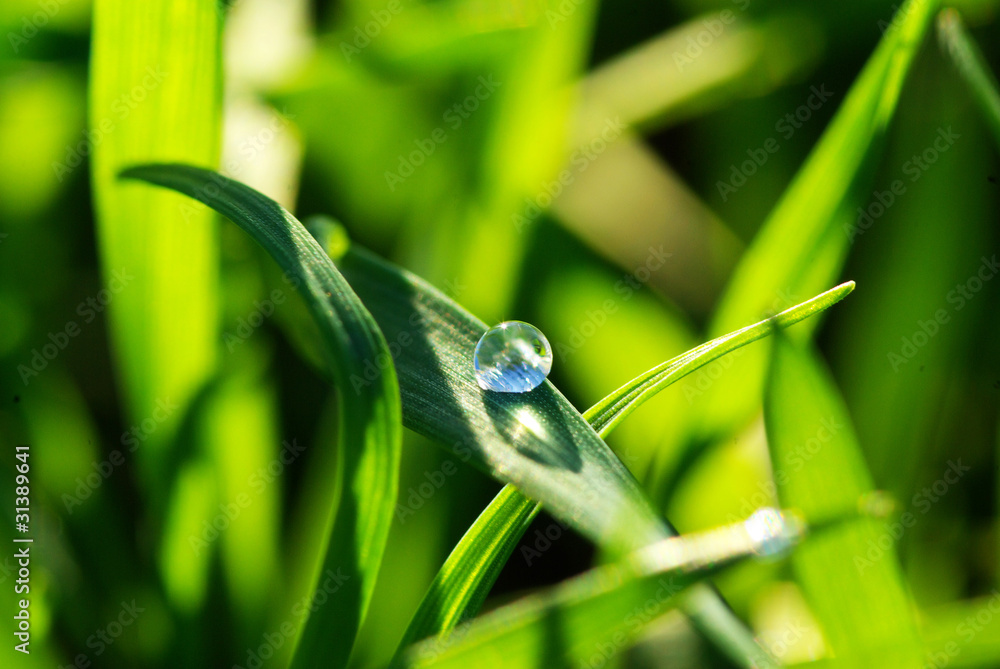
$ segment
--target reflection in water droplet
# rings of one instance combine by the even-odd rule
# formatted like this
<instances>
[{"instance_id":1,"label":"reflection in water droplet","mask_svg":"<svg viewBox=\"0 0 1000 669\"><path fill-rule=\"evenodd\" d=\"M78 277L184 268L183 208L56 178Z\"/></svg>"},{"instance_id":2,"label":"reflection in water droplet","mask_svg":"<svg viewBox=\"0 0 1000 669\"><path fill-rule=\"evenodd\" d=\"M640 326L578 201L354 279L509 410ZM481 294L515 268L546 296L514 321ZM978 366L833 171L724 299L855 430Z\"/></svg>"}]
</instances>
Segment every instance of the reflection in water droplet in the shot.
<instances>
[{"instance_id":1,"label":"reflection in water droplet","mask_svg":"<svg viewBox=\"0 0 1000 669\"><path fill-rule=\"evenodd\" d=\"M518 321L507 321L491 328L482 336L475 349L474 360L477 380L481 388L501 392L511 392L518 393L530 391L542 383L550 372L553 360L552 349L543 333L532 325Z\"/></svg>"},{"instance_id":2,"label":"reflection in water droplet","mask_svg":"<svg viewBox=\"0 0 1000 669\"><path fill-rule=\"evenodd\" d=\"M801 524L794 518L787 517L774 508L765 507L757 510L744 522L744 526L754 546L754 553L763 556L777 556L789 550L799 537L801 530Z\"/></svg>"}]
</instances>

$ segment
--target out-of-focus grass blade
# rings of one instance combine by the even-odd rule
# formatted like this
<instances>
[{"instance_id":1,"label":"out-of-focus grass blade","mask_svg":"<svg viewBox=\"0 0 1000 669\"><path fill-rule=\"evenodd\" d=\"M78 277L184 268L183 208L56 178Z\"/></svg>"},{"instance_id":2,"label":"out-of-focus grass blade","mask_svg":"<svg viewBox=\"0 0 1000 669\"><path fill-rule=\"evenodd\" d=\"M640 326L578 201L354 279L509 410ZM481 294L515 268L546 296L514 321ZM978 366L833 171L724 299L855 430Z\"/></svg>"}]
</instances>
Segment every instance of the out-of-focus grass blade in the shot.
<instances>
[{"instance_id":1,"label":"out-of-focus grass blade","mask_svg":"<svg viewBox=\"0 0 1000 669\"><path fill-rule=\"evenodd\" d=\"M939 40L965 82L968 86L999 146L1000 146L1000 89L993 73L978 46L968 33L958 11L950 8L939 13L937 23Z\"/></svg>"},{"instance_id":2,"label":"out-of-focus grass blade","mask_svg":"<svg viewBox=\"0 0 1000 669\"><path fill-rule=\"evenodd\" d=\"M900 21L889 30L855 82L823 137L780 200L736 269L714 319L713 330L724 332L764 314L780 291L815 290L816 283L829 285L830 276L817 276L809 270L826 245L846 247L847 239L842 233L831 237L825 234L838 222L837 213L848 198L853 183L866 164L877 157L907 74L937 5L936 0L910 0L898 10ZM810 277L809 285L803 285L802 277ZM839 262L827 269L836 271Z\"/></svg>"},{"instance_id":3,"label":"out-of-focus grass blade","mask_svg":"<svg viewBox=\"0 0 1000 669\"><path fill-rule=\"evenodd\" d=\"M219 48L220 16L214 3L201 0L154 0L138 3L121 0L95 0L88 123L95 137L92 171L102 269L107 282L124 269L127 278L109 306L110 326L127 406L133 419L140 421L152 416L158 401L168 401L182 408L155 432L137 453L145 475L156 478L158 460L186 405L214 370L217 333L217 230L210 210L182 210L183 199L179 195L115 181L116 173L128 164L153 161L181 161L214 166L219 154L221 81Z\"/></svg>"},{"instance_id":4,"label":"out-of-focus grass blade","mask_svg":"<svg viewBox=\"0 0 1000 669\"><path fill-rule=\"evenodd\" d=\"M507 560L538 511L541 507L508 484L496 497L467 532L450 555L429 589L400 644L402 648L417 640L446 631L477 612ZM617 390L582 415L603 438L641 404L677 380L723 355L769 334L776 327L786 327L833 305L853 290L854 282L848 282L774 317L702 345L649 371Z\"/></svg>"},{"instance_id":5,"label":"out-of-focus grass blade","mask_svg":"<svg viewBox=\"0 0 1000 669\"><path fill-rule=\"evenodd\" d=\"M212 165L218 161L221 120L220 15L214 3L203 0L154 0L138 3L121 0L94 1L88 125L93 148L92 180L102 272L107 286L109 327L124 404L132 425L164 414L158 404L177 407L147 435L135 454L143 500L152 515L179 518L182 513L211 508L214 503L190 485L182 489L165 473L171 443L194 396L215 371L218 321L217 231L211 211L182 212L182 197L115 181L116 172L127 164L145 161L182 161ZM175 608L190 612L203 600L208 560L196 557L181 536L177 545L169 534L163 537L159 558L163 580ZM63 180L71 168L61 162L56 168L56 179ZM210 518L192 516L188 520L193 527Z\"/></svg>"},{"instance_id":6,"label":"out-of-focus grass blade","mask_svg":"<svg viewBox=\"0 0 1000 669\"><path fill-rule=\"evenodd\" d=\"M995 589L990 594L979 598L952 603L922 612L921 631L926 647L927 657L939 667L1000 667L1000 592Z\"/></svg>"},{"instance_id":7,"label":"out-of-focus grass blade","mask_svg":"<svg viewBox=\"0 0 1000 669\"><path fill-rule=\"evenodd\" d=\"M897 17L847 94L844 101L823 136L780 199L733 272L710 327L710 334L719 335L785 306L799 295L813 294L834 281L845 259L850 240L841 227L854 218L854 199L864 190L879 156L907 74L938 4L937 0L910 0L897 11ZM703 423L709 427L708 439L740 424L757 409L766 368L767 351L750 351L726 373L726 383L715 383L707 393ZM806 335L812 330L812 323L800 333Z\"/></svg>"},{"instance_id":8,"label":"out-of-focus grass blade","mask_svg":"<svg viewBox=\"0 0 1000 669\"><path fill-rule=\"evenodd\" d=\"M617 115L628 126L654 127L704 113L737 98L760 94L803 72L819 55L822 42L819 27L805 16L786 16L757 23L745 23L735 16L729 17L731 23L696 60L681 55L710 20L718 20L719 11L712 15L701 16L651 39L603 64L586 77L581 86L584 121L576 138L581 144L599 135L604 118Z\"/></svg>"},{"instance_id":9,"label":"out-of-focus grass blade","mask_svg":"<svg viewBox=\"0 0 1000 669\"><path fill-rule=\"evenodd\" d=\"M377 325L326 254L298 221L278 204L250 188L208 170L182 165L145 165L124 170L123 177L143 180L176 190L201 201L230 218L260 243L289 275L296 278L322 334L324 352L338 385L341 426L337 467L330 477L340 487L335 516L331 518L328 544L315 583L337 580L337 596L316 607L300 631L292 667L345 667L368 604L382 558L397 494L401 431L401 413L396 376L387 345ZM362 386L351 383L377 361L385 361L380 374Z\"/></svg>"},{"instance_id":10,"label":"out-of-focus grass blade","mask_svg":"<svg viewBox=\"0 0 1000 669\"><path fill-rule=\"evenodd\" d=\"M629 555L619 562L594 569L547 592L531 596L482 617L446 636L429 639L408 650L403 657L403 665L411 667L560 667L579 666L599 660L602 665L628 644L641 628L636 622L640 614L649 617L667 609L675 596L690 584L706 577L726 565L759 552L764 534L781 542L791 542L802 530L796 524L787 523L773 509L769 516L772 522L765 531L760 517L700 534L666 539Z\"/></svg>"},{"instance_id":11,"label":"out-of-focus grass blade","mask_svg":"<svg viewBox=\"0 0 1000 669\"><path fill-rule=\"evenodd\" d=\"M868 516L845 522L802 545L791 560L799 580L838 666L923 667L919 639L893 545L882 551L885 539L893 540L883 522ZM809 351L794 344L783 335L776 338L765 399L765 421L779 499L783 506L799 510L810 524L856 513L874 487L842 399L818 359ZM875 556L870 552L873 545L880 549Z\"/></svg>"}]
</instances>

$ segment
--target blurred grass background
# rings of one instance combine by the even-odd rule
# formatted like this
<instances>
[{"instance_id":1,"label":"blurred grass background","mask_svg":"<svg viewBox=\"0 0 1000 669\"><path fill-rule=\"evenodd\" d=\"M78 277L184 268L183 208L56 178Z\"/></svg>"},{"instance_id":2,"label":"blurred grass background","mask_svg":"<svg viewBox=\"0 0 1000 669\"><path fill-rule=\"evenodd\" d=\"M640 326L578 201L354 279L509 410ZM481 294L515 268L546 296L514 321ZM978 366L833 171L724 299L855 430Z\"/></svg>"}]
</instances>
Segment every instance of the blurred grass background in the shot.
<instances>
[{"instance_id":1,"label":"blurred grass background","mask_svg":"<svg viewBox=\"0 0 1000 669\"><path fill-rule=\"evenodd\" d=\"M310 446L336 431L328 386L302 351L298 297L267 257L232 226L220 226L200 207L179 204L167 226L202 228L204 258L179 258L168 233L142 242L142 252L162 260L161 284L139 278L116 292L98 258L114 256L113 243L98 236L91 187L111 174L91 153L132 141L131 157L195 160L256 187L298 214L334 214L356 240L432 281L487 323L516 317L541 327L557 351L552 380L583 409L635 376L707 338L711 315L738 259L830 120L894 13L890 2L805 3L756 0L601 3L240 0L220 9L202 2L206 32L219 31L221 119L156 138L123 139L129 117L160 113L156 97L190 84L167 77L144 98L88 100L93 7L87 1L6 0L0 10L0 432L5 454L18 442L32 446L33 533L32 611L37 653L22 658L5 645L0 654L12 666L63 666L84 652L100 666L245 666L264 633L289 618L316 542L310 510L324 494ZM1000 247L997 151L967 92L933 39L926 40L912 69L869 189L852 194L873 222L851 232L844 278L858 281L857 292L828 316L818 342L843 393L874 483L920 518L897 542L907 586L927 623L926 637L997 587L998 285L991 280L959 303L956 293ZM720 362L648 402L608 440L681 532L711 527L775 502L758 397L749 414L719 415L729 369ZM384 665L443 558L501 486L462 465L428 496L419 491L452 458L427 440L407 432L397 515L378 588L353 661L359 667ZM787 566L769 563L740 566L718 581L724 596L782 660L791 663L822 657L824 641ZM580 571L593 563L592 547L562 530L542 555L516 550L489 605ZM677 617L667 616L626 659L628 666L724 666ZM997 2L955 2L998 71ZM133 599L146 611L99 655L87 641ZM234 503L240 511L217 540L190 540ZM80 328L53 360L31 361L71 321ZM0 607L13 610L12 565L0 558ZM949 128L955 138L925 170L913 163ZM950 318L907 357L916 333L943 308ZM958 458L972 469L943 493L933 487ZM766 159L739 186L732 173L768 145ZM1000 646L1000 624L976 635L976 644ZM5 456L0 489L11 498L12 459ZM108 320L106 297L112 310L131 304L132 319ZM155 416L158 399L179 406L162 421ZM776 294L774 310L811 297ZM879 207L897 179L904 185L890 206ZM133 203L121 223L125 230L145 205ZM133 454L126 436L134 426L144 436ZM159 332L139 350L128 347L146 331ZM534 523L543 534L554 522L543 513ZM803 108L819 88L830 100ZM541 547L533 528L523 546Z\"/></svg>"}]
</instances>

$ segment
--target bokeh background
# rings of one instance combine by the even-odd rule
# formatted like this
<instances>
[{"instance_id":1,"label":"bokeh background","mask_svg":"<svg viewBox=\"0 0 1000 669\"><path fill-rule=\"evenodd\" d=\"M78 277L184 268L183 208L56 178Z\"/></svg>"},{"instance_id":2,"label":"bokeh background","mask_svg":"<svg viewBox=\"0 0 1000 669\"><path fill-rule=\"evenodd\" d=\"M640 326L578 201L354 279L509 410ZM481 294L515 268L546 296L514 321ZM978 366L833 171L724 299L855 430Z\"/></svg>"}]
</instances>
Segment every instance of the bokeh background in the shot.
<instances>
[{"instance_id":1,"label":"bokeh background","mask_svg":"<svg viewBox=\"0 0 1000 669\"><path fill-rule=\"evenodd\" d=\"M320 213L337 217L353 240L425 277L485 321L526 320L542 328L557 351L551 380L582 410L638 374L712 336L711 315L742 253L836 111L896 8L888 1L796 2L772 0L578 2L240 0L223 9L220 136L173 136L169 140L280 201L301 218ZM98 667L247 666L248 656L305 590L305 564L317 546L315 501L330 483L313 478L315 447L336 432L333 391L312 363L297 297L270 260L235 226L181 206L169 226L209 239L205 275L162 302L137 265L102 269L92 186L102 178L91 158L134 114L147 114L165 88L187 83L151 75L141 95L110 102L111 131L89 112L92 6L86 0L4 0L0 9L0 421L3 538L12 533L13 445L31 444L33 655L14 654L8 636L0 651L4 666L64 667L82 653ZM881 155L855 199L869 217L843 231L850 249L841 278L858 281L855 293L826 316L817 340L846 399L875 483L920 520L895 541L917 607L946 616L953 602L992 595L998 578L997 489L1000 281L987 281L966 296L954 292L1000 250L998 153L970 97L931 34L913 66ZM664 392L627 420L609 441L678 529L689 532L740 519L775 499L757 397L719 401L741 371L724 360ZM406 433L398 512L378 588L353 663L360 668L384 665L442 560L501 486L464 464L450 475L450 455L424 438ZM791 664L822 656L824 643L785 564L741 565L717 581L729 602L781 659ZM488 607L582 571L595 561L592 546L542 513L504 570ZM622 661L623 666L727 666L675 615L666 615ZM956 2L996 71L1000 67L997 2ZM12 549L0 553L0 609L14 610ZM143 611L109 644L92 640L134 600ZM161 258L182 268L199 262L164 237ZM943 493L932 488L958 459L971 469ZM812 296L775 294L774 310ZM929 327L940 309L949 320ZM221 513L228 528L211 532Z\"/></svg>"}]
</instances>

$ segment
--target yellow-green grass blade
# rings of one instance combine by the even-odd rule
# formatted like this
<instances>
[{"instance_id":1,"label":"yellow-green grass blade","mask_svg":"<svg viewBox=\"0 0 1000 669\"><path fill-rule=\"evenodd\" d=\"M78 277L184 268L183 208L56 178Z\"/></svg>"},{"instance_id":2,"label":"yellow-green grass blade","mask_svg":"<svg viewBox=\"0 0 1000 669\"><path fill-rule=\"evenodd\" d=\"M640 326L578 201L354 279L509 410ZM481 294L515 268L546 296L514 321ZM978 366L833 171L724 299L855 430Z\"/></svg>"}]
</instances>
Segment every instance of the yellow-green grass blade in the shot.
<instances>
[{"instance_id":1,"label":"yellow-green grass blade","mask_svg":"<svg viewBox=\"0 0 1000 669\"><path fill-rule=\"evenodd\" d=\"M477 612L507 560L540 507L509 485L499 493L459 542L430 586L401 643L401 649L413 642L451 629ZM605 437L629 414L654 395L686 375L730 352L768 335L777 327L786 327L828 308L851 292L854 283L846 283L774 317L707 343L650 370L612 393L583 414L601 437Z\"/></svg>"},{"instance_id":2,"label":"yellow-green grass blade","mask_svg":"<svg viewBox=\"0 0 1000 669\"><path fill-rule=\"evenodd\" d=\"M837 213L849 199L854 181L879 153L908 72L938 3L934 0L909 0L898 12L899 20L886 34L852 87L829 127L772 212L736 269L713 322L713 330L726 331L766 313L779 291L806 290L815 284L802 285L801 278L809 275L809 270L825 245L847 245L847 240L838 227L834 236L825 234L838 222ZM829 283L830 277L824 275L821 285Z\"/></svg>"},{"instance_id":3,"label":"yellow-green grass blade","mask_svg":"<svg viewBox=\"0 0 1000 669\"><path fill-rule=\"evenodd\" d=\"M1000 147L1000 90L995 76L985 59L979 47L969 34L957 10L948 8L939 14L937 23L939 40L969 89L997 143Z\"/></svg>"},{"instance_id":4,"label":"yellow-green grass blade","mask_svg":"<svg viewBox=\"0 0 1000 669\"><path fill-rule=\"evenodd\" d=\"M116 173L129 163L157 161L179 161L212 166L218 161L221 128L220 13L212 0L154 0L138 3L121 0L95 0L88 125L93 139L92 174L103 273L113 292L108 308L113 343L126 405L134 421L149 418L162 400L181 407L144 444L138 455L146 479L156 480L157 464L189 400L212 373L215 365L218 311L217 270L217 231L210 210L182 211L182 196L116 181ZM114 281L119 271L135 279Z\"/></svg>"},{"instance_id":5,"label":"yellow-green grass blade","mask_svg":"<svg viewBox=\"0 0 1000 669\"><path fill-rule=\"evenodd\" d=\"M892 539L884 519L860 517L837 526L801 546L792 557L794 571L838 666L923 667L920 643ZM764 407L768 440L780 504L800 511L808 523L820 523L855 513L873 491L873 484L840 393L814 353L781 335L775 341Z\"/></svg>"},{"instance_id":6,"label":"yellow-green grass blade","mask_svg":"<svg viewBox=\"0 0 1000 669\"><path fill-rule=\"evenodd\" d=\"M117 375L130 425L155 425L135 452L138 477L150 515L174 518L212 508L213 502L194 486L183 486L165 473L175 438L195 396L215 372L218 319L218 240L213 215L206 209L182 215L182 197L115 181L117 171L131 162L177 160L213 166L218 160L221 129L220 13L212 0L155 0L139 3L122 0L96 0L94 5L89 89L88 139L100 261L106 287L89 318L100 316L106 305ZM189 613L203 600L209 560L193 555L184 536L167 533L161 539L159 560L163 582L175 609ZM54 166L57 180L64 180L75 166L71 156ZM197 527L205 517L191 516L184 522Z\"/></svg>"},{"instance_id":7,"label":"yellow-green grass blade","mask_svg":"<svg viewBox=\"0 0 1000 669\"><path fill-rule=\"evenodd\" d=\"M779 200L734 271L711 322L710 334L721 334L797 301L798 296L812 294L833 282L842 267L851 241L843 227L855 220L859 194L867 191L869 180L878 161L908 73L938 4L936 0L910 0L897 11L896 18L851 88L824 134ZM711 438L743 423L757 409L766 368L767 347L749 352L727 372L724 383L715 383L707 392L700 409ZM800 331L799 336L807 336L814 328L814 323Z\"/></svg>"},{"instance_id":8,"label":"yellow-green grass blade","mask_svg":"<svg viewBox=\"0 0 1000 669\"><path fill-rule=\"evenodd\" d=\"M322 607L315 603L298 636L292 667L345 667L368 604L382 558L397 494L401 433L400 401L395 373L387 344L373 319L328 256L301 224L278 204L250 188L208 170L183 165L147 165L127 169L121 176L143 180L182 192L209 205L244 229L273 256L302 292L320 329L325 358L338 386L341 422L338 458L330 480L340 487L334 514L331 508L327 546L315 580L316 584L337 582L336 597L325 596ZM351 383L376 361L387 361L377 378L362 387Z\"/></svg>"},{"instance_id":9,"label":"yellow-green grass blade","mask_svg":"<svg viewBox=\"0 0 1000 669\"><path fill-rule=\"evenodd\" d=\"M553 667L602 666L630 643L642 627L639 621L665 611L688 585L705 578L725 566L760 552L763 544L758 543L756 526L753 520L701 533L667 539L631 554L621 561L593 569L546 592L527 597L475 620L449 634L429 639L409 649L404 655L402 665L410 667ZM781 543L798 539L801 527L785 521L773 511L775 522L772 528Z\"/></svg>"}]
</instances>

